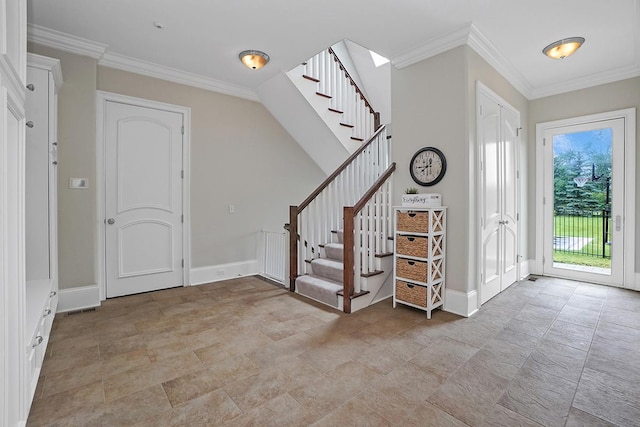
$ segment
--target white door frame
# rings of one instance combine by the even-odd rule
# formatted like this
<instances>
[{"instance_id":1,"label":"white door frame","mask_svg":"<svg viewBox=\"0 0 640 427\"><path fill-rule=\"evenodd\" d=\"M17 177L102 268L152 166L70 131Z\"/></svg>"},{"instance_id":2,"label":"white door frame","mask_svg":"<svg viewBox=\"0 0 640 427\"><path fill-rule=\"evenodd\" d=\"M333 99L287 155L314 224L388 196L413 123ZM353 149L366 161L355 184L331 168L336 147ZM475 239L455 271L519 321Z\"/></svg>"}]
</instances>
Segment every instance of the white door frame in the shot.
<instances>
[{"instance_id":1,"label":"white door frame","mask_svg":"<svg viewBox=\"0 0 640 427\"><path fill-rule=\"evenodd\" d=\"M623 287L640 290L640 286L635 284L635 202L636 150L636 108L619 110L536 124L536 225L543 227L544 209L543 203L544 193L544 176L545 178L543 139L545 132L554 128L614 119L624 119L624 159L625 167L624 198L625 204L623 218L624 233L627 237L624 241L624 256ZM535 269L540 275L543 271L544 240L544 233L536 233Z\"/></svg>"},{"instance_id":2,"label":"white door frame","mask_svg":"<svg viewBox=\"0 0 640 427\"><path fill-rule=\"evenodd\" d=\"M480 197L481 192L482 174L481 162L480 131L478 124L481 120L480 109L480 98L477 94L482 93L516 116L520 127L522 122L520 111L518 110L480 81L476 81L476 138L475 149L476 155L475 172L469 175L475 178L474 186L477 197L475 214L470 222L475 229L476 239L475 257L476 265L475 272L477 296L477 309L482 306L482 280L481 275L483 262L481 213L484 201ZM521 140L519 136L516 142L517 186L517 210L516 214L519 219L522 208L522 179L520 179L521 159ZM516 277L518 281L521 276L521 271L520 260L522 252L521 244L522 240L522 221L518 220L517 229L516 245L518 250L518 257L516 265Z\"/></svg>"},{"instance_id":3,"label":"white door frame","mask_svg":"<svg viewBox=\"0 0 640 427\"><path fill-rule=\"evenodd\" d=\"M190 286L190 269L191 265L190 238L190 151L191 108L186 107L101 91L97 91L97 120L96 139L97 145L96 156L97 160L96 179L97 207L98 219L97 223L98 247L98 282L100 301L105 300L106 296L105 237L105 220L106 198L105 139L105 126L106 102L117 102L135 106L167 111L182 114L184 118L183 150L182 167L184 171L184 177L182 181L183 203L182 207L184 217L182 247L185 264L183 270L183 286Z\"/></svg>"}]
</instances>

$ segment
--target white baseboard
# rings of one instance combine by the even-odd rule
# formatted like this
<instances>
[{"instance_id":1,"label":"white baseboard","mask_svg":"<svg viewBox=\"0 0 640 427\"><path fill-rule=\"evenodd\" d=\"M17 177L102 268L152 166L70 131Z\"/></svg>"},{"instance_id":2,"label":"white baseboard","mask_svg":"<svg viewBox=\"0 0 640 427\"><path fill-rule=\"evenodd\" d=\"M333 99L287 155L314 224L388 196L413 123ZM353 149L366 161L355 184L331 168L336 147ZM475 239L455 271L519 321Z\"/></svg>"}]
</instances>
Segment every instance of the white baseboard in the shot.
<instances>
[{"instance_id":1,"label":"white baseboard","mask_svg":"<svg viewBox=\"0 0 640 427\"><path fill-rule=\"evenodd\" d=\"M260 268L257 260L249 260L233 263L202 267L192 268L190 272L190 277L191 285L198 285L235 278L260 274Z\"/></svg>"},{"instance_id":2,"label":"white baseboard","mask_svg":"<svg viewBox=\"0 0 640 427\"><path fill-rule=\"evenodd\" d=\"M101 306L99 287L97 284L87 286L58 290L58 300L57 313L86 309Z\"/></svg>"},{"instance_id":3,"label":"white baseboard","mask_svg":"<svg viewBox=\"0 0 640 427\"><path fill-rule=\"evenodd\" d=\"M468 292L463 292L450 289L445 289L445 297L443 310L449 312L465 317L468 317L475 313L478 309L477 304L477 291L473 290Z\"/></svg>"}]
</instances>

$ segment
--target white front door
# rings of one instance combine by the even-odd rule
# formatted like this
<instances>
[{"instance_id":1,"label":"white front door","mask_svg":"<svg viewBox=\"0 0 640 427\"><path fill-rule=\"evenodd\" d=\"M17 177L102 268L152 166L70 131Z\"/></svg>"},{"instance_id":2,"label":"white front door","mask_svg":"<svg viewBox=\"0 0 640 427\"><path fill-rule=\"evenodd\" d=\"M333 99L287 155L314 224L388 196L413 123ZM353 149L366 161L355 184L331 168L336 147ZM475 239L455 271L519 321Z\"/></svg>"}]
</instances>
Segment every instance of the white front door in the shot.
<instances>
[{"instance_id":1,"label":"white front door","mask_svg":"<svg viewBox=\"0 0 640 427\"><path fill-rule=\"evenodd\" d=\"M480 296L481 305L489 300L512 284L517 281L518 248L518 139L519 117L517 113L501 105L483 90L478 90L478 141L480 164L479 196L480 216L480 273L481 277Z\"/></svg>"},{"instance_id":2,"label":"white front door","mask_svg":"<svg viewBox=\"0 0 640 427\"><path fill-rule=\"evenodd\" d=\"M543 274L617 286L622 286L624 278L624 242L625 236L623 224L625 204L624 196L625 174L625 126L624 117L546 128L543 135L544 169L544 243Z\"/></svg>"},{"instance_id":3,"label":"white front door","mask_svg":"<svg viewBox=\"0 0 640 427\"><path fill-rule=\"evenodd\" d=\"M183 286L182 213L182 184L183 114L116 102L108 101L105 107L105 228L106 297L113 297L179 286Z\"/></svg>"}]
</instances>

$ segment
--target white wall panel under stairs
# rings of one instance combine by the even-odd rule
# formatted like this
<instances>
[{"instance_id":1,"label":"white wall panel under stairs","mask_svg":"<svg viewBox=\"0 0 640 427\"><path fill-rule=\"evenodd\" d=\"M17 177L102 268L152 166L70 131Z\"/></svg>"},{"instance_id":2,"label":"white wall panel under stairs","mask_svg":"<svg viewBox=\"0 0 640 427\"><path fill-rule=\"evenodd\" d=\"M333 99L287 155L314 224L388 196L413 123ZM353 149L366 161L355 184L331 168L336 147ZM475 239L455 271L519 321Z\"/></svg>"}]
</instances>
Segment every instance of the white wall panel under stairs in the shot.
<instances>
[{"instance_id":1,"label":"white wall panel under stairs","mask_svg":"<svg viewBox=\"0 0 640 427\"><path fill-rule=\"evenodd\" d=\"M258 95L261 102L327 175L331 174L339 165L343 163L355 148L349 149L342 144L334 132L328 127L326 123L318 114L314 108L301 93L299 89L285 73L281 73L263 84L258 89ZM301 82L308 84L311 88L315 86L310 82ZM305 80L300 71L300 80ZM339 126L339 120L336 120L336 126Z\"/></svg>"}]
</instances>

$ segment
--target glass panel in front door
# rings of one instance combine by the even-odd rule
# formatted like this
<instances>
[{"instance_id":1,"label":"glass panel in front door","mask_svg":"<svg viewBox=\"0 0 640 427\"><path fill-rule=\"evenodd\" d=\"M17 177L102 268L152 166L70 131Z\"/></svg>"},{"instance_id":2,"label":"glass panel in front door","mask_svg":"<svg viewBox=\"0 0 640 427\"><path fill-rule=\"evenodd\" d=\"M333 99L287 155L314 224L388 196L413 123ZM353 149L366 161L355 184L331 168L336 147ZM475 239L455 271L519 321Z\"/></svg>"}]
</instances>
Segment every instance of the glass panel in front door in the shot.
<instances>
[{"instance_id":1,"label":"glass panel in front door","mask_svg":"<svg viewBox=\"0 0 640 427\"><path fill-rule=\"evenodd\" d=\"M611 218L612 186L612 163L613 129L605 128L553 135L553 267L609 275L611 274L612 223Z\"/></svg>"}]
</instances>

